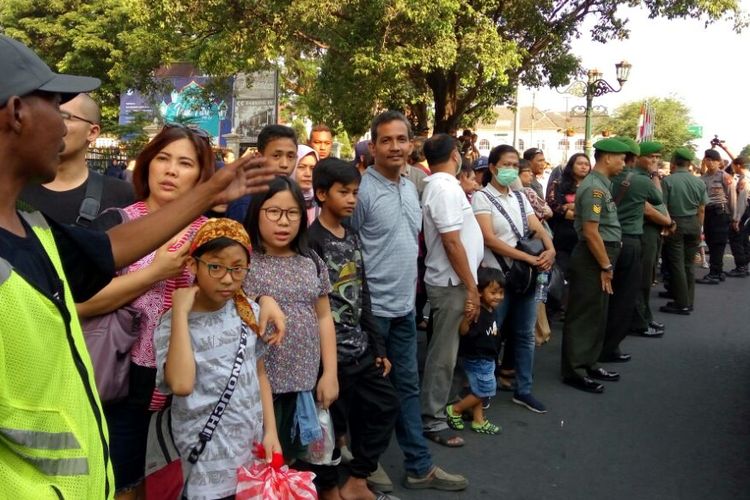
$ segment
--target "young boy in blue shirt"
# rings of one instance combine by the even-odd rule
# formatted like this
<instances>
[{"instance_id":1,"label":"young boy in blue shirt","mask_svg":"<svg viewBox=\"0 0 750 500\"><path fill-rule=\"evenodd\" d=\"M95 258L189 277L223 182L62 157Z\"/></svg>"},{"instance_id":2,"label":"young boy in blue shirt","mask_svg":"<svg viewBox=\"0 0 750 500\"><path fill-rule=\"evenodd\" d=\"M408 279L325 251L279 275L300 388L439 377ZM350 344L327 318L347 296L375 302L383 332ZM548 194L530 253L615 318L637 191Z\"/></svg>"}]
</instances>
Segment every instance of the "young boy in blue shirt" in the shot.
<instances>
[{"instance_id":1,"label":"young boy in blue shirt","mask_svg":"<svg viewBox=\"0 0 750 500\"><path fill-rule=\"evenodd\" d=\"M313 187L317 203L322 207L320 216L308 229L310 245L327 265L333 291L328 295L336 329L339 389L339 399L333 404L331 412L337 435L344 435L348 427L353 460L349 463L350 477L340 489L341 498L377 498L367 488L366 478L376 470L379 457L387 448L399 412L399 403L395 390L387 377L391 366L386 356L384 340L378 335L371 315L369 295L359 239L356 233L343 223L354 211L360 179L359 171L349 163L335 158L327 158L318 163L313 172ZM337 487L333 479L327 485L317 484L324 493L321 498Z\"/></svg>"}]
</instances>

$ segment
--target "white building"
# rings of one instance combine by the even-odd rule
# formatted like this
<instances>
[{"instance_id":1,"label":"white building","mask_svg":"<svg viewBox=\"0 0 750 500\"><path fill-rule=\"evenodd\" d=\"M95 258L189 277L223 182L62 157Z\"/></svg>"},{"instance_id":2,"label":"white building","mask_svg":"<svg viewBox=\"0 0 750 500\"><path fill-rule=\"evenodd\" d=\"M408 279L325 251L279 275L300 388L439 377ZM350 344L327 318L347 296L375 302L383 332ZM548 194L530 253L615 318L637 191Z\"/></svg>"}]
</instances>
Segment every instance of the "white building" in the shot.
<instances>
[{"instance_id":1,"label":"white building","mask_svg":"<svg viewBox=\"0 0 750 500\"><path fill-rule=\"evenodd\" d=\"M519 126L518 147L520 153L529 148L535 147L544 151L546 160L553 166L566 162L568 157L575 153L584 151L585 125L585 118L581 116L566 116L565 112L542 111L534 107L520 107L519 112L520 122ZM507 107L497 105L494 109L496 117L494 122L487 123L483 122L478 124L474 130L478 137L477 145L482 155L488 155L490 150L499 144L513 144L514 111ZM596 130L597 123L607 117L594 117L592 129ZM591 138L593 142L602 136L595 136Z\"/></svg>"}]
</instances>

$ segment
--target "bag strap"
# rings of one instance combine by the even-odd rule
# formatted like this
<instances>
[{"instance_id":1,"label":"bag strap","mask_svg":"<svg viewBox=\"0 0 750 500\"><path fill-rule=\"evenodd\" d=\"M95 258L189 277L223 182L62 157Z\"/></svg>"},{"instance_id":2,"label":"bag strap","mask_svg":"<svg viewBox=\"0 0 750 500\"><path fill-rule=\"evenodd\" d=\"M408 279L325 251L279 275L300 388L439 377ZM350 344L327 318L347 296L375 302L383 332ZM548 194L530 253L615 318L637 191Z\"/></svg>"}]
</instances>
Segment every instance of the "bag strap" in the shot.
<instances>
[{"instance_id":1,"label":"bag strap","mask_svg":"<svg viewBox=\"0 0 750 500\"><path fill-rule=\"evenodd\" d=\"M211 413L203 429L199 434L199 441L191 450L187 459L190 464L195 464L204 450L206 445L212 438L212 436L218 425L220 420L230 401L232 395L237 384L241 368L244 362L248 337L248 326L242 323L240 339L240 344L227 383Z\"/></svg>"},{"instance_id":2,"label":"bag strap","mask_svg":"<svg viewBox=\"0 0 750 500\"><path fill-rule=\"evenodd\" d=\"M517 199L519 204L524 232L523 231L524 236L529 234L528 224L528 220L525 211L523 200L523 194L519 191L513 191Z\"/></svg>"},{"instance_id":3,"label":"bag strap","mask_svg":"<svg viewBox=\"0 0 750 500\"><path fill-rule=\"evenodd\" d=\"M102 175L90 169L84 198L79 208L79 213L77 218L75 224L81 227L87 228L99 213L101 206L101 201L102 197L104 180Z\"/></svg>"},{"instance_id":4,"label":"bag strap","mask_svg":"<svg viewBox=\"0 0 750 500\"><path fill-rule=\"evenodd\" d=\"M509 224L511 229L519 240L523 237L515 225L512 221L509 215L502 205L497 201L495 197L489 194L486 190L482 190L482 191L488 199L497 209L504 217ZM524 234L527 229L527 223L525 219L525 215L523 207L523 203L521 203L521 209L522 217L524 220ZM516 190L514 193L519 194ZM519 202L522 201L519 197Z\"/></svg>"},{"instance_id":5,"label":"bag strap","mask_svg":"<svg viewBox=\"0 0 750 500\"><path fill-rule=\"evenodd\" d=\"M631 184L630 180L635 173L631 170L626 176L624 180L621 184L620 189L618 192L617 196L614 201L618 207L620 203L629 189Z\"/></svg>"}]
</instances>

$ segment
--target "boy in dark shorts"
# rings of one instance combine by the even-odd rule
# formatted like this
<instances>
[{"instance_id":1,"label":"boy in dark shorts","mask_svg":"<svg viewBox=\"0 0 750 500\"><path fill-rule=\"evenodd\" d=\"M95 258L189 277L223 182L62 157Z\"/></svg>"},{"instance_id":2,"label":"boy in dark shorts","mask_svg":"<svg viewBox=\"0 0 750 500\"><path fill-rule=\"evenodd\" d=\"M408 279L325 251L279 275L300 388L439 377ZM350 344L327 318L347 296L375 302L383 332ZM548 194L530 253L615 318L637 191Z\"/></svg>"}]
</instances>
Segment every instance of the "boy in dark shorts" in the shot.
<instances>
[{"instance_id":1,"label":"boy in dark shorts","mask_svg":"<svg viewBox=\"0 0 750 500\"><path fill-rule=\"evenodd\" d=\"M458 330L461 335L459 355L463 357L463 368L468 380L470 393L458 402L446 407L449 426L459 431L464 428L462 413L466 411L473 413L473 420L471 424L471 430L478 433L495 435L501 432L501 427L485 420L482 399L494 396L496 391L495 366L499 351L498 328L494 311L504 299L504 277L501 271L493 268L480 267L477 276L481 305L480 316L475 324L465 317Z\"/></svg>"},{"instance_id":2,"label":"boy in dark shorts","mask_svg":"<svg viewBox=\"0 0 750 500\"><path fill-rule=\"evenodd\" d=\"M370 301L358 235L342 222L352 215L356 203L360 177L358 170L349 163L335 158L328 158L318 163L313 172L313 187L317 203L322 207L320 216L308 229L310 245L327 265L333 290L329 297L336 330L339 390L339 399L333 404L331 413L337 433L345 433L348 427L353 460L349 464L349 478L339 489L341 498L380 498L368 490L366 479L376 469L380 456L387 448L399 412L399 403L395 390L387 377L391 367L386 355L383 339L378 335L370 313ZM337 488L335 473L326 484L318 480L318 488L327 493ZM316 470L319 477L329 475Z\"/></svg>"}]
</instances>

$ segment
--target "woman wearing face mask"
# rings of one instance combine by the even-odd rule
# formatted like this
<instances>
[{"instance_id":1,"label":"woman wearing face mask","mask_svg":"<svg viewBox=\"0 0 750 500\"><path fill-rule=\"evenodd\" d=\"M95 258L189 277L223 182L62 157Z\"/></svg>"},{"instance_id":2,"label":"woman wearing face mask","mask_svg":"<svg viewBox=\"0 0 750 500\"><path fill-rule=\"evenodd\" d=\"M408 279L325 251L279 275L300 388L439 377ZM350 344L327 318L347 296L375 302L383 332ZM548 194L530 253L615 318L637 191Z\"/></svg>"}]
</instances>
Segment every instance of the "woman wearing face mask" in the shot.
<instances>
[{"instance_id":1,"label":"woman wearing face mask","mask_svg":"<svg viewBox=\"0 0 750 500\"><path fill-rule=\"evenodd\" d=\"M550 270L554 262L555 252L551 239L536 216L527 198L517 191L522 188L518 175L519 154L512 146L502 145L494 148L489 157L490 180L480 192L475 193L472 202L472 207L483 234L485 247L484 266L502 269L495 255L501 256L509 266L514 258L546 271ZM501 374L501 389L509 390L511 386L509 382L515 364L516 385L512 401L537 413L545 413L547 408L532 395L532 376L535 344L534 327L536 320L536 304L533 286L526 294L518 294L507 288L504 302L497 308L498 320L506 339ZM545 250L539 257L515 249L518 239L511 223L519 233L523 233L525 215L529 231L534 231L535 237L543 242ZM510 223L498 208L502 207L509 217Z\"/></svg>"}]
</instances>

